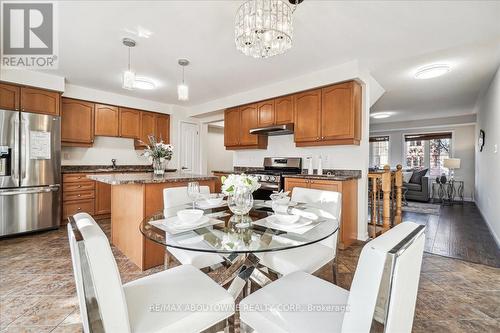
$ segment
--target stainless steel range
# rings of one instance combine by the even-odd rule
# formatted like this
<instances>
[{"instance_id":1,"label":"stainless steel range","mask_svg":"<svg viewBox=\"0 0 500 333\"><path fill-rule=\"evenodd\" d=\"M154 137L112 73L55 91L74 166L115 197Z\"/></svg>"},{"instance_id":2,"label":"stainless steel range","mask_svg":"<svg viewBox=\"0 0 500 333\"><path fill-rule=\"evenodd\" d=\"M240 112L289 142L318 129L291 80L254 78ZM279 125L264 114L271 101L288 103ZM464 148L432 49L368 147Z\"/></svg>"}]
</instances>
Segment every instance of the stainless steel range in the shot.
<instances>
[{"instance_id":1,"label":"stainless steel range","mask_svg":"<svg viewBox=\"0 0 500 333\"><path fill-rule=\"evenodd\" d=\"M245 173L253 176L257 178L261 186L258 190L254 192L254 199L269 200L273 191L279 191L284 189L284 180L283 175L288 174L297 174L302 172L302 162L301 158L293 157L265 157L263 165L264 169L247 170Z\"/></svg>"}]
</instances>

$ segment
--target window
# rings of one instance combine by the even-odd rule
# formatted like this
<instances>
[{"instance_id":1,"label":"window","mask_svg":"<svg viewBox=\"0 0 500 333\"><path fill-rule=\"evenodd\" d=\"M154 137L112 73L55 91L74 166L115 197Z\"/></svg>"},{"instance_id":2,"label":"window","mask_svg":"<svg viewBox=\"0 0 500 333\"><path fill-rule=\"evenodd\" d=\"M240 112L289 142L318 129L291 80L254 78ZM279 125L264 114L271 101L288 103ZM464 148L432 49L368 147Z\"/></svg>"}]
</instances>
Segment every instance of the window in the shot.
<instances>
[{"instance_id":1,"label":"window","mask_svg":"<svg viewBox=\"0 0 500 333\"><path fill-rule=\"evenodd\" d=\"M405 135L405 155L406 167L411 168L429 168L429 173L430 177L435 177L439 176L443 173L448 174L449 170L443 166L443 160L450 157L452 133L431 133L429 134L417 134Z\"/></svg>"},{"instance_id":2,"label":"window","mask_svg":"<svg viewBox=\"0 0 500 333\"><path fill-rule=\"evenodd\" d=\"M370 160L370 167L382 167L385 165L389 164L389 136L381 136L377 137L370 137L370 144L369 148Z\"/></svg>"}]
</instances>

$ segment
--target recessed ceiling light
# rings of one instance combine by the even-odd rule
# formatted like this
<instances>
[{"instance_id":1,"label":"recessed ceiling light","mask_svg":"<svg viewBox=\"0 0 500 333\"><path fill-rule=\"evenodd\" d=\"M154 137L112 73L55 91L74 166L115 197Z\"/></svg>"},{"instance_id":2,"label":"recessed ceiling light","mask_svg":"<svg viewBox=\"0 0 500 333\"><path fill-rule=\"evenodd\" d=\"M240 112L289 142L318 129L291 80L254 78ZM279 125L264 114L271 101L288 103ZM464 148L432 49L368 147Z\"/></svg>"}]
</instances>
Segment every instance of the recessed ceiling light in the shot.
<instances>
[{"instance_id":1,"label":"recessed ceiling light","mask_svg":"<svg viewBox=\"0 0 500 333\"><path fill-rule=\"evenodd\" d=\"M378 113L375 113L370 116L376 119L382 119L390 117L391 115L390 113L382 112Z\"/></svg>"},{"instance_id":2,"label":"recessed ceiling light","mask_svg":"<svg viewBox=\"0 0 500 333\"><path fill-rule=\"evenodd\" d=\"M438 77L447 73L450 71L450 66L446 64L434 64L432 65L426 66L421 68L417 70L415 74L415 78L420 79L428 79Z\"/></svg>"},{"instance_id":3,"label":"recessed ceiling light","mask_svg":"<svg viewBox=\"0 0 500 333\"><path fill-rule=\"evenodd\" d=\"M133 84L133 87L137 89L147 90L151 90L156 88L156 85L153 80L150 79L145 77L136 77Z\"/></svg>"}]
</instances>

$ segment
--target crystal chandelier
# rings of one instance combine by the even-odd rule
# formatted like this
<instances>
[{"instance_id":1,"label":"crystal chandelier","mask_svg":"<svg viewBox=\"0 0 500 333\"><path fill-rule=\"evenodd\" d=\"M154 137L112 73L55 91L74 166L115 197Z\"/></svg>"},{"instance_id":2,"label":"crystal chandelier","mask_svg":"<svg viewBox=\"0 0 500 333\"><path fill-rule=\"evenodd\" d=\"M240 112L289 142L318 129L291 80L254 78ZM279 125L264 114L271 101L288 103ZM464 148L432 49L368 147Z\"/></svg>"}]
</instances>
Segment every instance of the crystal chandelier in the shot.
<instances>
[{"instance_id":1,"label":"crystal chandelier","mask_svg":"<svg viewBox=\"0 0 500 333\"><path fill-rule=\"evenodd\" d=\"M268 58L285 52L292 47L293 29L292 15L296 7L303 0L289 0L290 4L283 0L246 0L240 7L237 12L235 20L235 41L237 49L246 55L258 58Z\"/></svg>"}]
</instances>

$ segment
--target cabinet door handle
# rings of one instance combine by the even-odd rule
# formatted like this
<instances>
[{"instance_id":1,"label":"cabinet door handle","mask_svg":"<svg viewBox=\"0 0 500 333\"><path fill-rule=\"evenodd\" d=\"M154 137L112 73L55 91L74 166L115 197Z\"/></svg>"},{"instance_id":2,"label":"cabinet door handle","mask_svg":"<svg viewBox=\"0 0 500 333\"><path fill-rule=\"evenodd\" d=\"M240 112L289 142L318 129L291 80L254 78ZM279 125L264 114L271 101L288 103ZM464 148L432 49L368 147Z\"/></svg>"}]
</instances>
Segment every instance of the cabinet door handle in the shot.
<instances>
[{"instance_id":1,"label":"cabinet door handle","mask_svg":"<svg viewBox=\"0 0 500 333\"><path fill-rule=\"evenodd\" d=\"M79 207L76 209L79 211L82 209Z\"/></svg>"},{"instance_id":2,"label":"cabinet door handle","mask_svg":"<svg viewBox=\"0 0 500 333\"><path fill-rule=\"evenodd\" d=\"M78 194L77 197L81 197L81 194Z\"/></svg>"}]
</instances>

